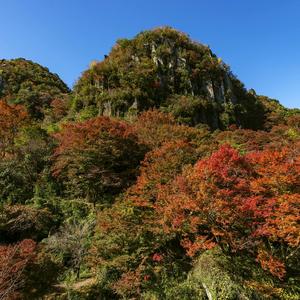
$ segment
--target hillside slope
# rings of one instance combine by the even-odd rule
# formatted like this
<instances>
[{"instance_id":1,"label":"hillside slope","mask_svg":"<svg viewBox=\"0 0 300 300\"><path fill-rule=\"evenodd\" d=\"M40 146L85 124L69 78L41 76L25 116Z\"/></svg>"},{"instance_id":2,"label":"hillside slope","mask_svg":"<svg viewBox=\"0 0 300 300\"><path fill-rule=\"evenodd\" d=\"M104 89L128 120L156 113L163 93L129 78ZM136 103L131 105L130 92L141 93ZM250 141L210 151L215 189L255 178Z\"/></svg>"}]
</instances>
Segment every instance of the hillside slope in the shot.
<instances>
[{"instance_id":1,"label":"hillside slope","mask_svg":"<svg viewBox=\"0 0 300 300\"><path fill-rule=\"evenodd\" d=\"M64 94L68 94L70 91L64 82L60 79L58 75L52 73L45 67L26 59L20 58L9 60L4 59L0 60L0 98L5 98L9 103L16 104L21 104L25 106L32 117L36 119L41 119L44 115L45 109L49 108L51 102L57 98L62 98Z\"/></svg>"}]
</instances>

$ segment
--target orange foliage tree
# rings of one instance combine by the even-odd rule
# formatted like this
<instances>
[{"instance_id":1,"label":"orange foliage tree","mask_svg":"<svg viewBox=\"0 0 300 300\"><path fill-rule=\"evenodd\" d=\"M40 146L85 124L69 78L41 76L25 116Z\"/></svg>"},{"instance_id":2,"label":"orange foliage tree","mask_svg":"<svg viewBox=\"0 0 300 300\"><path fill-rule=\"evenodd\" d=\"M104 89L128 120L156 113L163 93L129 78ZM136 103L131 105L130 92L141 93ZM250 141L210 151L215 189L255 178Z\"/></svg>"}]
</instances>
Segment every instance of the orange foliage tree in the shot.
<instances>
[{"instance_id":1,"label":"orange foliage tree","mask_svg":"<svg viewBox=\"0 0 300 300\"><path fill-rule=\"evenodd\" d=\"M141 164L140 175L137 180L137 183L127 191L127 198L134 202L137 205L152 207L156 200L158 190L160 186L166 184L181 172L183 166L185 165L194 163L197 159L197 152L195 148L193 148L191 144L182 140L178 140L176 141L164 143L162 146L151 151L146 154L145 158Z\"/></svg>"},{"instance_id":2,"label":"orange foliage tree","mask_svg":"<svg viewBox=\"0 0 300 300\"><path fill-rule=\"evenodd\" d=\"M14 151L13 147L15 139L17 135L19 129L25 124L28 119L28 116L24 107L20 105L10 105L4 100L0 100L0 157L3 157L9 153Z\"/></svg>"}]
</instances>

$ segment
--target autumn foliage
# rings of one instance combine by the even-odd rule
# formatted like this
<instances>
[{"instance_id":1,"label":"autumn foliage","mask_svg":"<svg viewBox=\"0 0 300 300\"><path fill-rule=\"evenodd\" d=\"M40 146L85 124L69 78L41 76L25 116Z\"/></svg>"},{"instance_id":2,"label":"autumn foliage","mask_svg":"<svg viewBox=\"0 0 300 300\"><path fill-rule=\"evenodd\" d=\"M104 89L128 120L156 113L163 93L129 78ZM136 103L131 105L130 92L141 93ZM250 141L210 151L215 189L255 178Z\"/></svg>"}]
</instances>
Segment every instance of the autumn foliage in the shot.
<instances>
[{"instance_id":1,"label":"autumn foliage","mask_svg":"<svg viewBox=\"0 0 300 300\"><path fill-rule=\"evenodd\" d=\"M131 126L125 122L111 119L107 117L99 117L82 122L65 124L60 132L54 135L58 142L58 144L53 156L54 164L52 169L53 175L63 180L67 187L75 194L82 197L86 197L93 202L102 197L106 194L111 195L116 194L129 185L136 176L138 163L143 157L145 148L138 143L138 139Z\"/></svg>"},{"instance_id":2,"label":"autumn foliage","mask_svg":"<svg viewBox=\"0 0 300 300\"><path fill-rule=\"evenodd\" d=\"M247 90L224 63L207 47L192 41L186 35L167 27L143 32L132 40L120 39L107 57L101 62L94 62L76 83L72 93L60 79L45 68L24 59L0 60L0 125L0 299L170 299L174 300L201 299L300 299L300 110L283 107L276 101Z\"/></svg>"},{"instance_id":3,"label":"autumn foliage","mask_svg":"<svg viewBox=\"0 0 300 300\"><path fill-rule=\"evenodd\" d=\"M15 138L16 138L19 129L24 125L27 120L28 122L28 116L25 109L22 105L10 105L4 100L0 100L0 156L3 157L9 153L14 151L13 147Z\"/></svg>"},{"instance_id":4,"label":"autumn foliage","mask_svg":"<svg viewBox=\"0 0 300 300\"><path fill-rule=\"evenodd\" d=\"M110 269L112 278L107 279L112 290L123 297L138 297L142 291L162 284L168 274L175 274L179 268L181 276L191 263L205 252L214 248L219 249L225 256L250 259L253 265L283 283L296 271L299 260L299 188L300 184L299 143L297 137L297 124L275 126L270 132L255 131L233 128L224 132L216 132L211 135L203 130L180 125L173 121L171 116L154 110L141 114L134 124L138 137L151 149L145 156L140 166L140 173L137 179L115 203L112 207L98 213L96 229L97 237L91 252L96 265L103 265ZM286 138L282 139L282 133L286 134ZM293 128L293 135L289 132Z\"/></svg>"},{"instance_id":5,"label":"autumn foliage","mask_svg":"<svg viewBox=\"0 0 300 300\"><path fill-rule=\"evenodd\" d=\"M36 243L32 240L26 239L22 241L13 245L0 245L0 299L14 299L19 298L18 290L22 287L25 277L24 273L26 268L33 260L35 256Z\"/></svg>"},{"instance_id":6,"label":"autumn foliage","mask_svg":"<svg viewBox=\"0 0 300 300\"><path fill-rule=\"evenodd\" d=\"M168 113L164 113L156 109L154 109L141 113L133 125L136 131L140 141L147 145L151 149L162 146L165 143L179 140L183 140L194 144L198 144L204 141L208 136L208 132L205 128L201 129L190 127L183 125L179 125L176 121L173 115Z\"/></svg>"},{"instance_id":7,"label":"autumn foliage","mask_svg":"<svg viewBox=\"0 0 300 300\"><path fill-rule=\"evenodd\" d=\"M207 159L200 160L193 168L188 168L169 185L162 188L159 193L156 205L156 209L160 217L159 222L167 233L174 232L181 236L182 244L186 249L189 255L193 256L200 251L219 245L226 251L236 252L245 250L258 253L258 259L264 268L281 278L285 275L284 263L296 255L300 240L299 212L300 155L295 149L276 151L269 150L241 155L234 149L227 145L224 145ZM275 242L282 248L281 254L272 247Z\"/></svg>"}]
</instances>

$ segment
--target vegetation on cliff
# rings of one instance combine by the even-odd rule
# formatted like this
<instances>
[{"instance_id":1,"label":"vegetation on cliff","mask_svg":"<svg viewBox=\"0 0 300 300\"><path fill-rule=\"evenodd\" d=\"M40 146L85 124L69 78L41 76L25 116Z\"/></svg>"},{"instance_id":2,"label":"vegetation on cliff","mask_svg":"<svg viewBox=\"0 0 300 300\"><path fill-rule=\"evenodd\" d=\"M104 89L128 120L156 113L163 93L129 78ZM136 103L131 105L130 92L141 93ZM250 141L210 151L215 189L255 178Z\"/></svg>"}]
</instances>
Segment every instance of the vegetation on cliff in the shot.
<instances>
[{"instance_id":1,"label":"vegetation on cliff","mask_svg":"<svg viewBox=\"0 0 300 300\"><path fill-rule=\"evenodd\" d=\"M74 96L72 106L74 112L81 113L88 111L92 115L123 116L152 108L160 107L167 111L174 113L180 122L194 126L200 123L206 123L212 128L225 128L232 124L248 128L258 129L263 127L264 110L257 98L246 90L243 85L232 73L227 65L213 53L208 47L193 41L185 34L168 27L164 27L140 33L132 40L120 39L103 61L91 63L90 68L83 73L74 88Z\"/></svg>"}]
</instances>

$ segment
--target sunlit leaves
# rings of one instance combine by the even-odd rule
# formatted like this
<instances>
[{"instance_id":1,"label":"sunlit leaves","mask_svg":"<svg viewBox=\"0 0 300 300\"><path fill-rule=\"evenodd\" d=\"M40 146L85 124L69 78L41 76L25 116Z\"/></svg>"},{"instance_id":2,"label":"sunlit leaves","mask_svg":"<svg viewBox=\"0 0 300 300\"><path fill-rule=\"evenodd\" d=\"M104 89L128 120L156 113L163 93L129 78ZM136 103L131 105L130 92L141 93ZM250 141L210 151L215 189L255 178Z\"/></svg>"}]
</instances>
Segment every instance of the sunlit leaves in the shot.
<instances>
[{"instance_id":1,"label":"sunlit leaves","mask_svg":"<svg viewBox=\"0 0 300 300\"><path fill-rule=\"evenodd\" d=\"M200 249L208 249L217 244L228 250L235 252L241 250L258 251L254 249L267 249L273 251L269 244L265 244L264 238L268 238L270 243L278 242L291 248L281 259L285 261L291 254L296 255L300 234L299 217L299 155L292 150L273 151L269 150L252 153L242 156L234 149L226 145L206 159L200 160L193 169L187 169L171 183L159 190L156 208L159 213L161 223L167 233L176 232L182 236L182 245L187 248L188 255L195 255ZM281 278L285 275L284 262L278 264L278 274L275 261L266 262L262 258L266 256L259 255L259 260L265 268L269 268L271 273Z\"/></svg>"}]
</instances>

